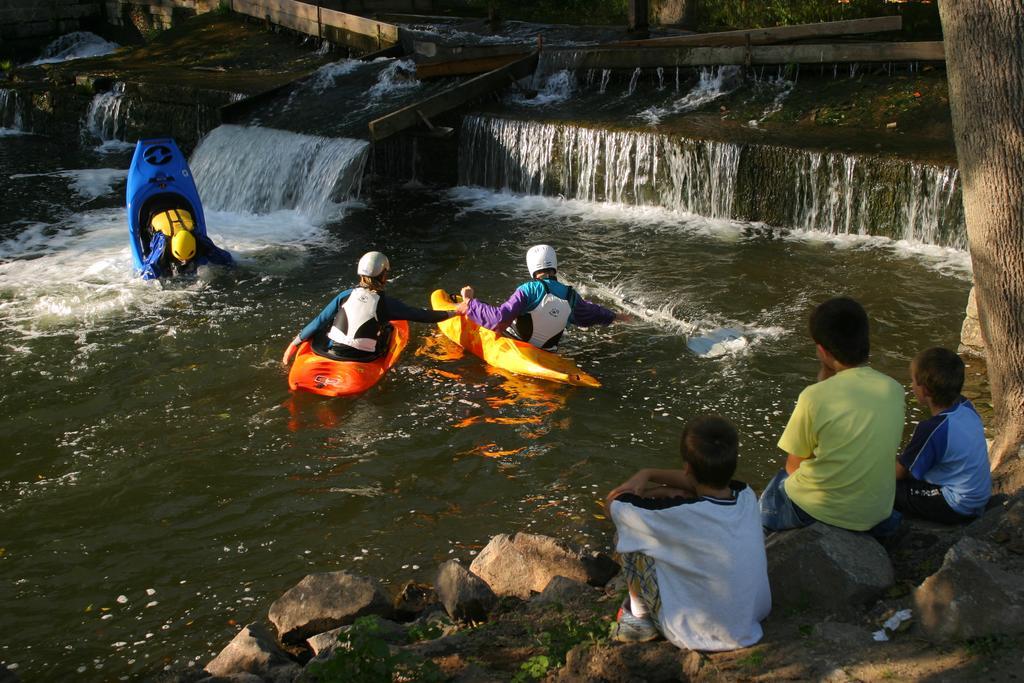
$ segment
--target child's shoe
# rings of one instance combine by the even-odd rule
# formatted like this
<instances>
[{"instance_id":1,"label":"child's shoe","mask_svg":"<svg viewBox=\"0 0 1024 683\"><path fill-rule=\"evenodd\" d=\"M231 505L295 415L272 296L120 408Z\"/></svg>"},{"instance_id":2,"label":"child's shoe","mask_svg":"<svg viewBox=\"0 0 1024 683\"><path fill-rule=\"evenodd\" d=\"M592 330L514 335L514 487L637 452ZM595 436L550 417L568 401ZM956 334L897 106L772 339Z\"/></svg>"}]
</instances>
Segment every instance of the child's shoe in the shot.
<instances>
[{"instance_id":1,"label":"child's shoe","mask_svg":"<svg viewBox=\"0 0 1024 683\"><path fill-rule=\"evenodd\" d=\"M652 619L647 616L637 617L631 613L629 597L627 597L618 611L616 624L612 627L611 638L620 642L646 642L655 640L661 636Z\"/></svg>"}]
</instances>

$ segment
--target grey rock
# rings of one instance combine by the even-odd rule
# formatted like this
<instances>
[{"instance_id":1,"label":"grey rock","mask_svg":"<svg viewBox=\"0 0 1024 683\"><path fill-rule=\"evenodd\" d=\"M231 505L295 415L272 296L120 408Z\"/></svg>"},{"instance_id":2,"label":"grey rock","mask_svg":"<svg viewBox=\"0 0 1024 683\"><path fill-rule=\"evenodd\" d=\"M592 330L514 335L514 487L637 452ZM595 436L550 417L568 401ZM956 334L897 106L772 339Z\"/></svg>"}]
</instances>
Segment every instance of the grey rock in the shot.
<instances>
[{"instance_id":1,"label":"grey rock","mask_svg":"<svg viewBox=\"0 0 1024 683\"><path fill-rule=\"evenodd\" d=\"M470 567L471 571L481 577L498 596L510 595L525 600L529 598L532 592L542 592L554 576L562 576L596 586L604 586L619 570L619 566L605 553L587 552L578 546L545 536L521 533L511 535L503 534L494 537L474 560Z\"/></svg>"},{"instance_id":2,"label":"grey rock","mask_svg":"<svg viewBox=\"0 0 1024 683\"><path fill-rule=\"evenodd\" d=\"M868 629L852 624L847 623L826 621L814 625L812 634L815 639L851 648L856 647L861 647L872 642L872 634Z\"/></svg>"},{"instance_id":3,"label":"grey rock","mask_svg":"<svg viewBox=\"0 0 1024 683\"><path fill-rule=\"evenodd\" d=\"M390 600L377 580L341 571L308 575L271 605L268 618L276 627L282 642L288 644L298 644L310 637L353 622L358 617L373 614L385 617L391 616L392 609Z\"/></svg>"},{"instance_id":4,"label":"grey rock","mask_svg":"<svg viewBox=\"0 0 1024 683\"><path fill-rule=\"evenodd\" d=\"M210 676L198 680L197 683L265 683L266 679L256 674L241 672L243 673L235 673L223 676Z\"/></svg>"},{"instance_id":5,"label":"grey rock","mask_svg":"<svg viewBox=\"0 0 1024 683\"><path fill-rule=\"evenodd\" d=\"M972 537L965 537L953 546L946 554L941 568L916 588L913 594L915 614L922 630L928 637L939 640L967 639L997 634L1014 634L1024 632L1024 562L1020 556L995 543Z\"/></svg>"},{"instance_id":6,"label":"grey rock","mask_svg":"<svg viewBox=\"0 0 1024 683\"><path fill-rule=\"evenodd\" d=\"M882 546L868 534L848 531L816 522L808 527L775 533L768 538L766 545L768 572L773 602L776 606L799 607L813 606L837 610L846 610L880 597L894 582L894 572L890 558Z\"/></svg>"},{"instance_id":7,"label":"grey rock","mask_svg":"<svg viewBox=\"0 0 1024 683\"><path fill-rule=\"evenodd\" d=\"M468 570L455 560L449 560L439 567L435 583L435 588L438 597L452 619L459 621L481 621L486 619L487 615L497 602L497 597L488 585L479 577Z\"/></svg>"},{"instance_id":8,"label":"grey rock","mask_svg":"<svg viewBox=\"0 0 1024 683\"><path fill-rule=\"evenodd\" d=\"M566 664L553 679L559 683L567 683L579 681L600 681L604 683L665 683L689 680L697 675L702 665L702 659L698 653L679 649L665 640L651 643L605 644L589 647L581 644L569 651L566 657Z\"/></svg>"},{"instance_id":9,"label":"grey rock","mask_svg":"<svg viewBox=\"0 0 1024 683\"><path fill-rule=\"evenodd\" d=\"M468 638L466 632L459 632L431 640L422 641L402 648L403 650L421 658L432 658L448 656L461 651L466 645Z\"/></svg>"},{"instance_id":10,"label":"grey rock","mask_svg":"<svg viewBox=\"0 0 1024 683\"><path fill-rule=\"evenodd\" d=\"M301 669L277 645L272 633L264 626L258 623L251 623L242 629L228 645L203 668L211 675L217 677L225 677L235 674L251 673L267 680L280 681L292 681Z\"/></svg>"},{"instance_id":11,"label":"grey rock","mask_svg":"<svg viewBox=\"0 0 1024 683\"><path fill-rule=\"evenodd\" d=\"M309 637L306 641L316 656L331 653L339 644L339 636L351 630L351 624ZM405 644L408 639L406 628L402 625L392 621L378 617L374 617L380 638L389 644Z\"/></svg>"},{"instance_id":12,"label":"grey rock","mask_svg":"<svg viewBox=\"0 0 1024 683\"><path fill-rule=\"evenodd\" d=\"M595 595L595 589L585 583L562 576L554 576L541 593L532 598L530 602L541 604L561 604L570 603L581 598Z\"/></svg>"},{"instance_id":13,"label":"grey rock","mask_svg":"<svg viewBox=\"0 0 1024 683\"><path fill-rule=\"evenodd\" d=\"M438 603L438 597L433 587L413 581L407 581L398 592L393 603L396 618L400 621L409 621L414 619L419 615Z\"/></svg>"},{"instance_id":14,"label":"grey rock","mask_svg":"<svg viewBox=\"0 0 1024 683\"><path fill-rule=\"evenodd\" d=\"M958 352L967 355L983 358L985 357L985 344L982 334L976 296L975 287L972 287L970 293L961 332L961 339Z\"/></svg>"}]
</instances>

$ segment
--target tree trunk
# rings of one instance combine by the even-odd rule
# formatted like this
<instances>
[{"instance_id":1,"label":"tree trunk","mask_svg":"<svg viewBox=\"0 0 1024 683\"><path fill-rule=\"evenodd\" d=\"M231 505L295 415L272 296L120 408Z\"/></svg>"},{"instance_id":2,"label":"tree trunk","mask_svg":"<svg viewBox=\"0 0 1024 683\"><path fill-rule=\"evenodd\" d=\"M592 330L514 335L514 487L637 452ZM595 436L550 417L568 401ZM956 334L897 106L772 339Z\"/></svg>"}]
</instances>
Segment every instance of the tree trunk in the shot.
<instances>
[{"instance_id":1,"label":"tree trunk","mask_svg":"<svg viewBox=\"0 0 1024 683\"><path fill-rule=\"evenodd\" d=\"M1024 4L1019 0L940 0L939 7L944 36L951 111L963 188L963 198L982 332L988 351L988 369L995 411L996 438L990 453L993 469L1008 480L1004 485L1024 484L1024 463L1019 456L1024 437L1024 39Z\"/></svg>"}]
</instances>

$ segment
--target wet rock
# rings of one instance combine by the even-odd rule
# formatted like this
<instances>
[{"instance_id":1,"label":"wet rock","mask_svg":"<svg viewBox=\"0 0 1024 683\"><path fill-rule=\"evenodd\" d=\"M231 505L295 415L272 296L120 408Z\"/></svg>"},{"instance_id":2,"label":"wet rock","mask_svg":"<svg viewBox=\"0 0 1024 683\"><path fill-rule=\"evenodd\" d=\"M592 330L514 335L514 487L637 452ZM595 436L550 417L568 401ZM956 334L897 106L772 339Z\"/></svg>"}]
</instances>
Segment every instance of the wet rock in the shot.
<instances>
[{"instance_id":1,"label":"wet rock","mask_svg":"<svg viewBox=\"0 0 1024 683\"><path fill-rule=\"evenodd\" d=\"M800 608L812 605L828 609L844 610L880 597L894 582L894 572L889 556L878 542L866 533L857 533L819 523L807 527L776 533L770 536L766 544L768 571L774 605Z\"/></svg>"},{"instance_id":2,"label":"wet rock","mask_svg":"<svg viewBox=\"0 0 1024 683\"><path fill-rule=\"evenodd\" d=\"M530 602L541 604L563 604L570 603L584 597L593 596L595 592L594 588L582 582L562 576L554 576L541 593L532 598Z\"/></svg>"},{"instance_id":3,"label":"wet rock","mask_svg":"<svg viewBox=\"0 0 1024 683\"><path fill-rule=\"evenodd\" d=\"M938 572L927 578L913 593L915 612L922 630L927 636L939 640L965 639L997 634L1011 634L1024 632L1024 558L995 543L972 537L964 537L948 551Z\"/></svg>"},{"instance_id":4,"label":"wet rock","mask_svg":"<svg viewBox=\"0 0 1024 683\"><path fill-rule=\"evenodd\" d=\"M269 680L255 674L241 672L222 676L211 676L200 679L195 683L264 683Z\"/></svg>"},{"instance_id":5,"label":"wet rock","mask_svg":"<svg viewBox=\"0 0 1024 683\"><path fill-rule=\"evenodd\" d=\"M395 617L399 621L409 621L414 619L432 606L438 604L439 600L435 590L431 586L413 581L408 581L402 587L396 596L393 604Z\"/></svg>"},{"instance_id":6,"label":"wet rock","mask_svg":"<svg viewBox=\"0 0 1024 683\"><path fill-rule=\"evenodd\" d=\"M542 592L554 576L562 576L596 586L604 586L619 570L619 566L604 553L588 552L578 546L545 536L521 533L511 535L503 534L494 537L475 559L469 569L484 580L498 596L512 595L524 600L530 597L531 592Z\"/></svg>"},{"instance_id":7,"label":"wet rock","mask_svg":"<svg viewBox=\"0 0 1024 683\"><path fill-rule=\"evenodd\" d=\"M351 624L309 637L306 642L317 657L328 654L338 647L339 643L338 637L348 632L352 628ZM406 629L403 625L389 620L374 616L377 627L377 633L381 639L389 644L406 644L408 637Z\"/></svg>"},{"instance_id":8,"label":"wet rock","mask_svg":"<svg viewBox=\"0 0 1024 683\"><path fill-rule=\"evenodd\" d=\"M405 651L410 653L419 658L434 658L448 656L460 652L467 644L468 638L466 632L458 632L435 639L423 641L401 648Z\"/></svg>"},{"instance_id":9,"label":"wet rock","mask_svg":"<svg viewBox=\"0 0 1024 683\"><path fill-rule=\"evenodd\" d=\"M385 594L378 581L343 571L309 574L271 605L268 618L276 627L283 643L298 644L310 637L353 622L358 617L371 614L386 617L391 616L392 609L390 600Z\"/></svg>"},{"instance_id":10,"label":"wet rock","mask_svg":"<svg viewBox=\"0 0 1024 683\"><path fill-rule=\"evenodd\" d=\"M273 634L264 626L258 623L251 623L241 630L229 644L212 660L203 669L214 677L226 677L236 674L252 674L276 683L294 680L301 670L277 645Z\"/></svg>"},{"instance_id":11,"label":"wet rock","mask_svg":"<svg viewBox=\"0 0 1024 683\"><path fill-rule=\"evenodd\" d=\"M702 665L702 659L698 653L679 649L665 640L653 643L605 644L596 646L578 645L568 652L565 665L553 679L560 683L582 681L608 683L653 683L685 681L696 675Z\"/></svg>"},{"instance_id":12,"label":"wet rock","mask_svg":"<svg viewBox=\"0 0 1024 683\"><path fill-rule=\"evenodd\" d=\"M0 683L20 683L21 680L16 673L8 668L4 665L0 663Z\"/></svg>"},{"instance_id":13,"label":"wet rock","mask_svg":"<svg viewBox=\"0 0 1024 683\"><path fill-rule=\"evenodd\" d=\"M440 565L435 583L437 595L449 615L454 619L460 621L481 621L486 619L487 615L497 602L496 595L484 580L472 573L456 561L450 560Z\"/></svg>"}]
</instances>

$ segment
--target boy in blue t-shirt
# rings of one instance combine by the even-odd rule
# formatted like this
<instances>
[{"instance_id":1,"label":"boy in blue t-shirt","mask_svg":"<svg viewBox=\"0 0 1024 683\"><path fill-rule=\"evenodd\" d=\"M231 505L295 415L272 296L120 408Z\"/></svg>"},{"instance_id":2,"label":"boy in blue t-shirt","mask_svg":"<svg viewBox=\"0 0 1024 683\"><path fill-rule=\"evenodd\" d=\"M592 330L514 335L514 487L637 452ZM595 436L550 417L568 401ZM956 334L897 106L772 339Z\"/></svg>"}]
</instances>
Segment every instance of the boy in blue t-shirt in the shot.
<instances>
[{"instance_id":1,"label":"boy in blue t-shirt","mask_svg":"<svg viewBox=\"0 0 1024 683\"><path fill-rule=\"evenodd\" d=\"M960 394L964 380L964 364L957 354L943 348L930 348L918 354L911 363L912 388L917 400L928 408L932 416L919 423L896 465L897 486L894 507L903 513L947 524L963 523L971 520L983 512L991 494L991 476L983 425L972 404Z\"/></svg>"}]
</instances>

